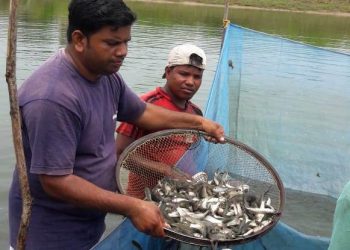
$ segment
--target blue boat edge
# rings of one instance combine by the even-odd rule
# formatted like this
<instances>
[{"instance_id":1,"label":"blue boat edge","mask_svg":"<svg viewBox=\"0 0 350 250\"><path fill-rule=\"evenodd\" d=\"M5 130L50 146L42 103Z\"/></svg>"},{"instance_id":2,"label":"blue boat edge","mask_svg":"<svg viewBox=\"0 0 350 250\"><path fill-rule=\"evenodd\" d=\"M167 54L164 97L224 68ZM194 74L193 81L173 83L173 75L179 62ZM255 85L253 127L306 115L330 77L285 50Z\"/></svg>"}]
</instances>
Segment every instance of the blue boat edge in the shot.
<instances>
[{"instance_id":1,"label":"blue boat edge","mask_svg":"<svg viewBox=\"0 0 350 250\"><path fill-rule=\"evenodd\" d=\"M263 236L253 241L238 245L231 245L236 250L267 250L265 249L274 250L294 250L298 249L309 250L327 250L331 239L324 237L307 235L299 232L298 231L282 222L278 222L275 227ZM137 230L129 219L123 219L125 220L105 238L99 242L96 246L91 249L96 250L127 249L158 250L167 249L172 249L172 241L167 238L158 238L147 235ZM196 245L190 245L191 249L195 249ZM198 249L203 249L203 247L198 246ZM226 248L231 246L225 246Z\"/></svg>"}]
</instances>

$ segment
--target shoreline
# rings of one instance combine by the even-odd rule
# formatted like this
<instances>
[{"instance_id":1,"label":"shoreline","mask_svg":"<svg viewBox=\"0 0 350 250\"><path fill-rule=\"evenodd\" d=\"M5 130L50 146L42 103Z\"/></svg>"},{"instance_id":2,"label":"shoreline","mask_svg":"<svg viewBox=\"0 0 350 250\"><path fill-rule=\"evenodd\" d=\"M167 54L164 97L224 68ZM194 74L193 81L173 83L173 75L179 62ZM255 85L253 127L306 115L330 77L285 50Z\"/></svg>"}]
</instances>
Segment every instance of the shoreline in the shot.
<instances>
[{"instance_id":1,"label":"shoreline","mask_svg":"<svg viewBox=\"0 0 350 250\"><path fill-rule=\"evenodd\" d=\"M350 17L350 13L346 12L342 12L322 11L308 11L284 9L270 8L258 7L250 6L234 5L230 5L229 8L232 9L247 9L254 10L275 11L286 12L303 13L310 14L325 15L329 15L343 17ZM128 0L126 1L135 2L148 2L152 3L173 4L178 4L185 5L198 6L219 7L224 8L224 5L218 4L214 4L204 3L185 1L181 1L181 0L177 2L165 0Z\"/></svg>"}]
</instances>

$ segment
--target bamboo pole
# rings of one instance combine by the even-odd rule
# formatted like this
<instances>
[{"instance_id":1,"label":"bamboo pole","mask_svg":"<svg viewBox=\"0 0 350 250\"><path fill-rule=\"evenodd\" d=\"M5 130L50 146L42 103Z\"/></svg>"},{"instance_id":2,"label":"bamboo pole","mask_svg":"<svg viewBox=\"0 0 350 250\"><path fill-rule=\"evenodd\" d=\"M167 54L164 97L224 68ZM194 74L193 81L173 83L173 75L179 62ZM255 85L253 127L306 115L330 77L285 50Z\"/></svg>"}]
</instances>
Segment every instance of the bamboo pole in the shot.
<instances>
[{"instance_id":1,"label":"bamboo pole","mask_svg":"<svg viewBox=\"0 0 350 250\"><path fill-rule=\"evenodd\" d=\"M229 0L225 0L225 5L224 16L223 20L226 21L224 20L228 20L229 5Z\"/></svg>"},{"instance_id":2,"label":"bamboo pole","mask_svg":"<svg viewBox=\"0 0 350 250\"><path fill-rule=\"evenodd\" d=\"M223 30L221 43L221 47L222 49L225 34L227 25L230 23L229 18L228 20L229 6L229 0L225 0L224 14L223 19Z\"/></svg>"},{"instance_id":3,"label":"bamboo pole","mask_svg":"<svg viewBox=\"0 0 350 250\"><path fill-rule=\"evenodd\" d=\"M16 165L19 175L22 199L22 210L21 221L17 237L17 245L16 249L20 250L25 249L26 236L30 217L32 200L30 192L23 148L21 129L21 121L17 97L16 74L16 51L17 29L17 12L18 0L11 0L10 3L9 19L8 38L7 56L6 63L6 79L8 86L10 106L10 113L12 125L13 142L15 150L16 160Z\"/></svg>"}]
</instances>

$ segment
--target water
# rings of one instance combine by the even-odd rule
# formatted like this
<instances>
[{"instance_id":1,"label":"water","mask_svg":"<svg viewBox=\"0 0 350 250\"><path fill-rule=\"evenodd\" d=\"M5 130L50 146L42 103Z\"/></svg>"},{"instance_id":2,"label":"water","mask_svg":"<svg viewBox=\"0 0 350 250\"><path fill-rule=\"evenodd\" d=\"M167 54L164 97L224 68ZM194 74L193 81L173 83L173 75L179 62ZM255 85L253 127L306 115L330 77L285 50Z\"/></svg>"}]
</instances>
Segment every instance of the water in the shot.
<instances>
[{"instance_id":1,"label":"water","mask_svg":"<svg viewBox=\"0 0 350 250\"><path fill-rule=\"evenodd\" d=\"M201 88L193 100L204 110L207 97L214 74L219 55L222 34L221 30L223 7L207 7L159 4L149 4L127 1L130 7L138 13L139 20L133 27L133 36L130 44L128 57L120 72L131 87L138 93L143 93L165 83L161 78L163 73L168 52L173 46L186 42L193 42L205 50L208 58L208 65ZM56 50L65 46L66 11L67 1L22 0L18 17L17 68L17 81L18 85L36 68ZM243 26L265 32L275 34L307 43L332 49L350 54L350 17L343 17L250 10L230 10L231 21ZM0 0L0 140L0 224L4 226L0 227L0 249L7 249L8 231L8 224L7 195L15 160L12 142L8 95L6 81L4 76L7 44L8 8L8 1ZM289 191L287 195L287 201L284 219L291 225L317 235L329 236L331 219L334 208L334 199L327 197L315 199L301 193ZM316 221L323 220L328 226L323 229L319 226L308 228L309 224L300 226L294 218L302 220L302 216L312 217ZM308 200L314 207L319 203L325 214L314 214L312 209L300 208L300 203L305 204ZM108 228L112 229L118 218L112 216L108 223Z\"/></svg>"}]
</instances>

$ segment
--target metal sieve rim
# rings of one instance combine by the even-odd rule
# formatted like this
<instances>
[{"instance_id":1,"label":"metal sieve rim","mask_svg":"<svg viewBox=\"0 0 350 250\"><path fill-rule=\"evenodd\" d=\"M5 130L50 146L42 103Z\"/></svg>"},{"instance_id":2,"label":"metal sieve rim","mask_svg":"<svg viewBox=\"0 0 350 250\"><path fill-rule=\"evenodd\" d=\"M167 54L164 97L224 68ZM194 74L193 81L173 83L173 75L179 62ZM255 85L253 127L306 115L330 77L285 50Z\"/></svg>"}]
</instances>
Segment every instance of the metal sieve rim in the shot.
<instances>
[{"instance_id":1,"label":"metal sieve rim","mask_svg":"<svg viewBox=\"0 0 350 250\"><path fill-rule=\"evenodd\" d=\"M279 192L279 206L276 214L273 218L270 224L261 230L246 237L239 237L234 239L226 240L212 241L208 239L203 239L183 234L168 228L164 228L166 235L170 238L194 245L205 246L216 244L221 245L228 245L241 244L253 240L262 236L272 229L276 225L282 214L285 202L284 198L285 196L284 186L278 174L271 164L258 152L243 143L224 135L225 142L233 146L238 148L256 159L264 166L274 179ZM146 141L155 138L168 137L166 136L177 134L194 134L204 138L214 138L206 133L201 131L189 129L168 129L149 134L135 141L128 146L119 157L116 168L116 175L118 191L122 194L126 193L121 183L120 175L120 171L123 166L124 161L128 158L129 154L135 150ZM210 143L216 143L215 141L209 140Z\"/></svg>"}]
</instances>

